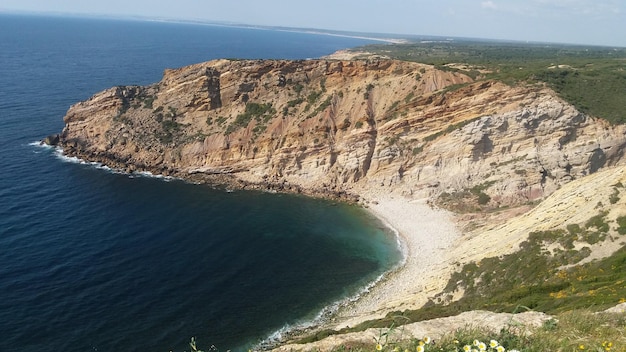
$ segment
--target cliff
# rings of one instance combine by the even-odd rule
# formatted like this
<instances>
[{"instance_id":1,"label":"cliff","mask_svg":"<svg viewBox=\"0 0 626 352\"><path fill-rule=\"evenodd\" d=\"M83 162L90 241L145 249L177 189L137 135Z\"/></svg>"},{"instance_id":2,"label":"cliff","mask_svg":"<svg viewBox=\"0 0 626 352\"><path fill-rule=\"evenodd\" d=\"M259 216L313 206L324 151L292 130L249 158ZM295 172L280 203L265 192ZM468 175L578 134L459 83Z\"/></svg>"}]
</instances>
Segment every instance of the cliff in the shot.
<instances>
[{"instance_id":1,"label":"cliff","mask_svg":"<svg viewBox=\"0 0 626 352\"><path fill-rule=\"evenodd\" d=\"M359 190L374 188L415 197L438 197L440 203L458 210L471 210L523 204L546 197L564 184L595 172L606 166L623 163L623 150L626 142L624 126L615 126L580 113L543 86L510 86L494 81L475 82L462 73L438 70L429 65L389 60L348 61L330 60L283 61L242 61L218 60L165 71L162 81L149 86L113 87L71 107L64 119L66 125L58 141L66 153L132 171L141 170L174 175L196 181L225 184L234 187L272 189L358 198Z\"/></svg>"}]
</instances>

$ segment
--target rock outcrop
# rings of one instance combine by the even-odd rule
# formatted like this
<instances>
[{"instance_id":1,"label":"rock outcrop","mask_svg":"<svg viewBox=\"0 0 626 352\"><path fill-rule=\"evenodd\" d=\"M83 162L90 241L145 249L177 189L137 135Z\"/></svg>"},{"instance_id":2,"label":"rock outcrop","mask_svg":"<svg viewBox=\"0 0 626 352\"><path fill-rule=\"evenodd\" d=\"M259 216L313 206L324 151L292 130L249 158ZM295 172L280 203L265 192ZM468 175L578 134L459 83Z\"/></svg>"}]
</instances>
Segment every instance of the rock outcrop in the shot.
<instances>
[{"instance_id":1,"label":"rock outcrop","mask_svg":"<svg viewBox=\"0 0 626 352\"><path fill-rule=\"evenodd\" d=\"M131 171L144 170L202 181L249 187L341 196L358 194L363 187L375 187L419 197L441 197L451 202L465 194L483 195L477 202L486 207L521 204L543 198L571 180L591 174L606 166L622 163L626 139L624 126L613 126L603 120L584 115L543 86L510 86L494 81L475 82L463 73L438 70L429 65L389 60L349 61L321 60L289 61L270 60L254 61L218 60L166 71L161 82L149 86L114 87L72 106L67 113L60 141L66 153Z\"/></svg>"}]
</instances>

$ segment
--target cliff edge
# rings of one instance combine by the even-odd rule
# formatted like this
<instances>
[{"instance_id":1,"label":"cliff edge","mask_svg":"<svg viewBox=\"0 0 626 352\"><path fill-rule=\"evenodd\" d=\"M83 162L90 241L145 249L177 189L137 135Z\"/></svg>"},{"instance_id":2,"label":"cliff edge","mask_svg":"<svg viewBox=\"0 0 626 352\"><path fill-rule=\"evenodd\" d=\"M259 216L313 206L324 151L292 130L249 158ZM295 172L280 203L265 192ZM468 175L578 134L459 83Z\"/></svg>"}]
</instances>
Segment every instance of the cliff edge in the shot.
<instances>
[{"instance_id":1,"label":"cliff edge","mask_svg":"<svg viewBox=\"0 0 626 352\"><path fill-rule=\"evenodd\" d=\"M358 199L359 190L375 188L398 194L435 198L450 208L470 210L524 204L545 197L572 180L594 173L603 167L621 163L626 140L623 127L584 115L543 86L510 86L494 81L475 82L463 73L438 70L430 65L381 59L357 61L323 60L218 60L165 71L162 81L149 86L113 87L69 108L59 142L65 153L130 171L141 170L174 175L195 181L216 183L242 188L270 189Z\"/></svg>"}]
</instances>

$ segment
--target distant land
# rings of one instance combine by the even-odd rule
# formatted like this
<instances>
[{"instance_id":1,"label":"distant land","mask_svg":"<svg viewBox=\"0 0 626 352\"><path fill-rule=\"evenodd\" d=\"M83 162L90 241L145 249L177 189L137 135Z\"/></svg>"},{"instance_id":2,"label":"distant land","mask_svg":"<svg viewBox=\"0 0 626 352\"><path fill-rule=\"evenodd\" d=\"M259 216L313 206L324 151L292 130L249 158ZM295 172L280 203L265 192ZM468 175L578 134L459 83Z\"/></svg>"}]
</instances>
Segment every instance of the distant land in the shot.
<instances>
[{"instance_id":1,"label":"distant land","mask_svg":"<svg viewBox=\"0 0 626 352\"><path fill-rule=\"evenodd\" d=\"M318 28L253 25L238 22L185 19L166 17L128 16L118 15L74 13L60 12L32 12L26 11L4 10L0 7L0 13L9 14L64 17L85 18L138 21L150 21L199 25L225 26L230 27L284 31L336 36L358 38L384 42L392 44L412 43L435 42L467 42L490 43L507 43L551 45L560 45L584 47L595 47L591 45L551 42L510 40L453 36L444 36L392 33L361 32L333 30ZM620 48L619 46L600 46L603 47L613 47Z\"/></svg>"}]
</instances>

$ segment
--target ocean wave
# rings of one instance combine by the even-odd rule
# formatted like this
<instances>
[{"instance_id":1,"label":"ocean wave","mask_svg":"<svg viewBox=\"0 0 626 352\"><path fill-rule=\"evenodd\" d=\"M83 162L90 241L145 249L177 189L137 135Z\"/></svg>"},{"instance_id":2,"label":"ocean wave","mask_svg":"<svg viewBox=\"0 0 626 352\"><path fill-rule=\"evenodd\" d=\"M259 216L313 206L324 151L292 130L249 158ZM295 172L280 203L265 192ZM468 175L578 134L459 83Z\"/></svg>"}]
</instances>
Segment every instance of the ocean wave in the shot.
<instances>
[{"instance_id":1,"label":"ocean wave","mask_svg":"<svg viewBox=\"0 0 626 352\"><path fill-rule=\"evenodd\" d=\"M38 141L34 142L28 143L28 145L44 149L53 151L56 158L64 162L89 166L99 170L103 170L113 174L126 175L130 178L156 178L168 182L177 179L175 177L156 174L146 171L138 171L128 172L118 169L110 167L102 163L89 161L73 156L68 156L63 153L63 149L58 146L52 146Z\"/></svg>"}]
</instances>

